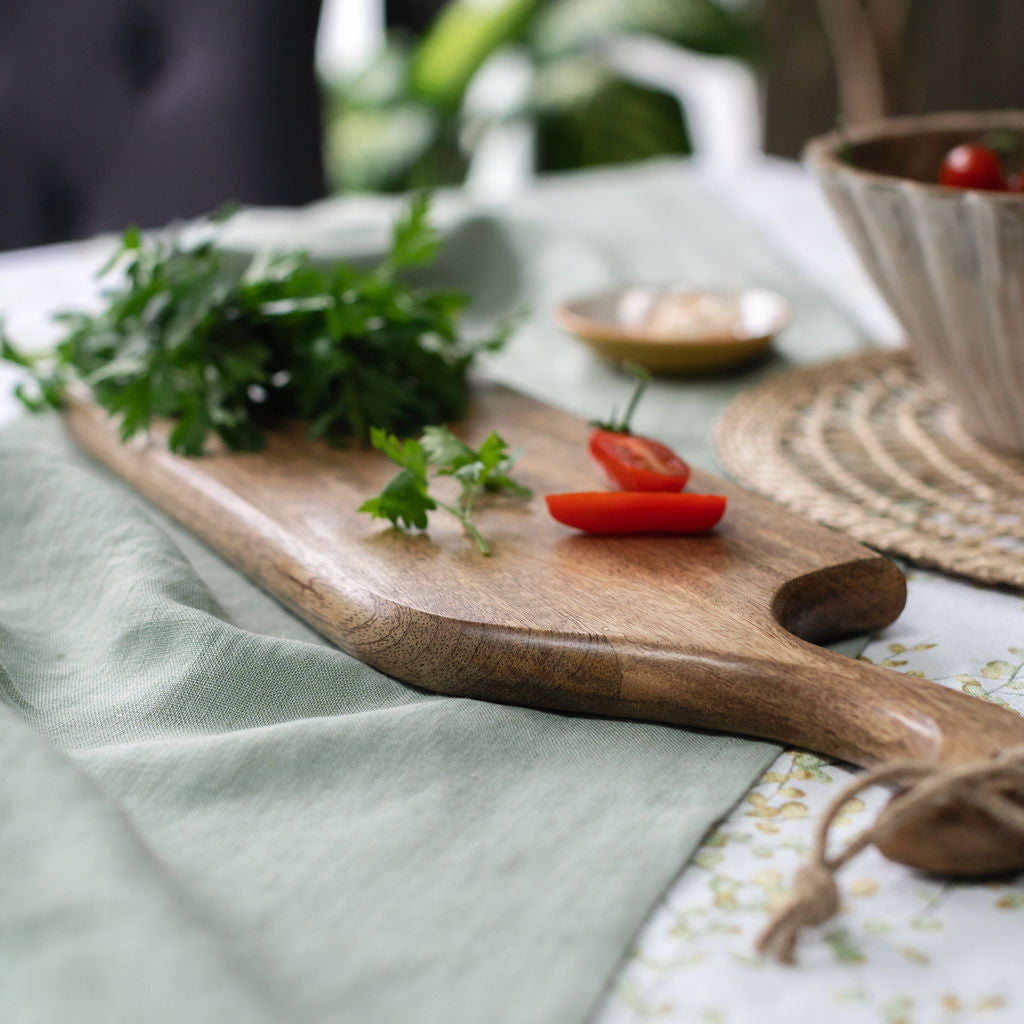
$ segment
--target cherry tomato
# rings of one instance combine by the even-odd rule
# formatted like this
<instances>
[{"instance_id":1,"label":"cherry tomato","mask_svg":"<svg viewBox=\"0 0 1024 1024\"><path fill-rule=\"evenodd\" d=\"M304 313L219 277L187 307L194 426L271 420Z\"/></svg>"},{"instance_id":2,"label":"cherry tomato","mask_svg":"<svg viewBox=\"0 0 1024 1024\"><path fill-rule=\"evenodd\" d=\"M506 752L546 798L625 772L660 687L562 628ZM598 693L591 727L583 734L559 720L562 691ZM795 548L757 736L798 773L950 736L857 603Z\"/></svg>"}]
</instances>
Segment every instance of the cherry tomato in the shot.
<instances>
[{"instance_id":1,"label":"cherry tomato","mask_svg":"<svg viewBox=\"0 0 1024 1024\"><path fill-rule=\"evenodd\" d=\"M601 492L576 492L547 495L545 499L551 516L563 524L591 533L610 534L653 533L693 534L706 532L718 523L725 511L726 497L717 495L686 493L605 491Z\"/></svg>"},{"instance_id":2,"label":"cherry tomato","mask_svg":"<svg viewBox=\"0 0 1024 1024\"><path fill-rule=\"evenodd\" d=\"M598 428L591 433L588 449L591 456L612 485L626 491L681 491L690 477L690 467L667 446L650 438Z\"/></svg>"},{"instance_id":3,"label":"cherry tomato","mask_svg":"<svg viewBox=\"0 0 1024 1024\"><path fill-rule=\"evenodd\" d=\"M995 151L988 147L977 143L964 143L948 151L943 160L939 175L939 183L944 186L990 190L1005 190L1006 186L1000 161Z\"/></svg>"}]
</instances>

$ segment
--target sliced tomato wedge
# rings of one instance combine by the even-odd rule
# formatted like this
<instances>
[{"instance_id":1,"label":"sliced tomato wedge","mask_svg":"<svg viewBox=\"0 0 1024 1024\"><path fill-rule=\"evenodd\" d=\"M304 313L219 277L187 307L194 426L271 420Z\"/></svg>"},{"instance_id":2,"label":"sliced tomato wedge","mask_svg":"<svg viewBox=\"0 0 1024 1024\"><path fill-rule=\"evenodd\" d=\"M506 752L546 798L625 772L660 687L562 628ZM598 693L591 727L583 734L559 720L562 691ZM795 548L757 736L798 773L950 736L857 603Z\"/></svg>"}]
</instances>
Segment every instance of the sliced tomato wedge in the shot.
<instances>
[{"instance_id":1,"label":"sliced tomato wedge","mask_svg":"<svg viewBox=\"0 0 1024 1024\"><path fill-rule=\"evenodd\" d=\"M611 484L625 491L681 491L690 477L690 466L667 446L653 439L628 433L598 428L591 433L588 446L591 457Z\"/></svg>"},{"instance_id":2,"label":"sliced tomato wedge","mask_svg":"<svg viewBox=\"0 0 1024 1024\"><path fill-rule=\"evenodd\" d=\"M709 494L654 492L606 491L602 492L575 492L546 495L545 499L551 516L565 525L591 533L609 534L650 533L693 534L707 532L719 522L725 512L726 500L724 496Z\"/></svg>"}]
</instances>

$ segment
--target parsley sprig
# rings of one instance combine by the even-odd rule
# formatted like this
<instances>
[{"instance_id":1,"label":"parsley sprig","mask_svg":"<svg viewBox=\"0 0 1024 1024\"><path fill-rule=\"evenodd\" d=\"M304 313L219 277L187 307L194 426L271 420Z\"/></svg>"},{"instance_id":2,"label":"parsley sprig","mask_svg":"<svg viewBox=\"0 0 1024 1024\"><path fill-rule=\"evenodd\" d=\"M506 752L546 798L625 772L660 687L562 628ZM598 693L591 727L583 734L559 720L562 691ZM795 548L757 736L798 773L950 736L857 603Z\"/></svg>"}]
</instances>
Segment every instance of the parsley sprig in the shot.
<instances>
[{"instance_id":1,"label":"parsley sprig","mask_svg":"<svg viewBox=\"0 0 1024 1024\"><path fill-rule=\"evenodd\" d=\"M67 333L54 351L35 356L19 351L0 329L0 356L27 369L31 382L17 393L28 408L59 407L71 381L86 383L98 403L119 418L123 441L148 428L155 417L174 419L169 446L182 454L201 455L213 433L230 449L253 450L263 446L265 427L284 416L308 420L310 435L338 443L369 438L372 426L400 436L414 435L426 425L460 418L468 402L468 369L478 353L502 346L508 327L482 342L461 339L456 324L466 298L457 292L414 287L403 280L403 271L429 263L438 250L438 236L428 223L429 198L420 193L394 225L389 254L369 270L345 263L323 268L296 253L256 258L244 270L217 246L216 218L155 235L126 230L116 255L100 273L115 279L104 293L105 305L97 315L73 313L61 317Z\"/></svg>"},{"instance_id":2,"label":"parsley sprig","mask_svg":"<svg viewBox=\"0 0 1024 1024\"><path fill-rule=\"evenodd\" d=\"M521 453L517 450L509 451L506 442L493 431L476 451L444 426L428 426L419 439L402 439L378 428L371 429L371 444L401 467L380 493L362 504L358 511L389 520L395 527L426 529L428 522L428 512L440 508L454 515L474 540L482 554L489 555L491 550L473 520L477 499L483 493L504 492L516 498L529 499L531 491L514 480L508 473ZM455 504L443 503L429 492L431 478L453 477L462 486Z\"/></svg>"}]
</instances>

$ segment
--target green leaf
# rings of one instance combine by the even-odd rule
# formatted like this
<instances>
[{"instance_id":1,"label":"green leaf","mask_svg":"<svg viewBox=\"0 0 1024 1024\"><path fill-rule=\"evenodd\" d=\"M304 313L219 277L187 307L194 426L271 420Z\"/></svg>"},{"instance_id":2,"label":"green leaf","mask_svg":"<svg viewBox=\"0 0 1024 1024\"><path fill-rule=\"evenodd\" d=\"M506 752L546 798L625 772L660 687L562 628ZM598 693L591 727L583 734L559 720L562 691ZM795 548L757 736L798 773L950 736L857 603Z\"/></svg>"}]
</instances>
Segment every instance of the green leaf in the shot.
<instances>
[{"instance_id":1,"label":"green leaf","mask_svg":"<svg viewBox=\"0 0 1024 1024\"><path fill-rule=\"evenodd\" d=\"M545 6L536 28L537 45L546 52L598 47L611 36L627 33L640 33L670 40L687 49L700 52L750 58L759 50L757 30L747 5L724 4L715 0L561 0Z\"/></svg>"},{"instance_id":2,"label":"green leaf","mask_svg":"<svg viewBox=\"0 0 1024 1024\"><path fill-rule=\"evenodd\" d=\"M241 207L237 202L228 200L220 205L209 217L210 221L215 224L221 224L226 222L235 216L239 211Z\"/></svg>"},{"instance_id":3,"label":"green leaf","mask_svg":"<svg viewBox=\"0 0 1024 1024\"><path fill-rule=\"evenodd\" d=\"M182 454L192 456L202 455L208 431L208 424L198 403L189 406L180 417L170 435L169 442L171 449Z\"/></svg>"},{"instance_id":4,"label":"green leaf","mask_svg":"<svg viewBox=\"0 0 1024 1024\"><path fill-rule=\"evenodd\" d=\"M0 323L0 358L19 366L31 370L34 364L31 358L27 355L18 351L11 343L6 335L3 331L2 323Z\"/></svg>"},{"instance_id":5,"label":"green leaf","mask_svg":"<svg viewBox=\"0 0 1024 1024\"><path fill-rule=\"evenodd\" d=\"M438 506L428 492L426 457L419 443L413 439L404 440L374 427L371 431L371 444L403 468L396 476L392 478L379 495L363 503L358 510L379 518L387 518L396 528L401 523L407 528L425 529L428 521L427 513Z\"/></svg>"},{"instance_id":6,"label":"green leaf","mask_svg":"<svg viewBox=\"0 0 1024 1024\"><path fill-rule=\"evenodd\" d=\"M480 461L488 472L507 463L510 465L508 447L506 443L496 432L491 432L481 446L478 453Z\"/></svg>"},{"instance_id":7,"label":"green leaf","mask_svg":"<svg viewBox=\"0 0 1024 1024\"><path fill-rule=\"evenodd\" d=\"M394 269L403 269L423 265L430 262L437 253L439 242L438 236L429 223L428 218L431 200L426 192L419 192L413 196L406 214L397 220L393 228L392 247L389 262Z\"/></svg>"},{"instance_id":8,"label":"green leaf","mask_svg":"<svg viewBox=\"0 0 1024 1024\"><path fill-rule=\"evenodd\" d=\"M427 513L437 507L436 502L426 493L425 480L410 469L402 469L396 476L392 478L379 495L366 501L360 506L358 511L367 513L376 518L388 519L396 527L403 525L407 528L425 529L429 523Z\"/></svg>"},{"instance_id":9,"label":"green leaf","mask_svg":"<svg viewBox=\"0 0 1024 1024\"><path fill-rule=\"evenodd\" d=\"M51 406L44 391L36 394L30 393L21 382L15 385L14 392L15 396L25 408L32 412L37 413L41 412Z\"/></svg>"},{"instance_id":10,"label":"green leaf","mask_svg":"<svg viewBox=\"0 0 1024 1024\"><path fill-rule=\"evenodd\" d=\"M427 455L420 442L413 439L403 440L377 427L372 427L370 433L370 439L373 446L399 465L409 470L425 481L428 463Z\"/></svg>"},{"instance_id":11,"label":"green leaf","mask_svg":"<svg viewBox=\"0 0 1024 1024\"><path fill-rule=\"evenodd\" d=\"M490 3L481 3L470 0L451 0L433 23L414 56L410 72L410 80L414 94L439 109L449 111L457 108L474 73L497 48L520 37L534 14L542 5L542 0L496 0Z\"/></svg>"},{"instance_id":12,"label":"green leaf","mask_svg":"<svg viewBox=\"0 0 1024 1024\"><path fill-rule=\"evenodd\" d=\"M96 273L96 277L101 278L109 274L127 253L137 250L141 247L142 241L141 231L135 226L130 226L122 232L119 246L99 269Z\"/></svg>"},{"instance_id":13,"label":"green leaf","mask_svg":"<svg viewBox=\"0 0 1024 1024\"><path fill-rule=\"evenodd\" d=\"M446 427L433 425L426 427L420 440L422 448L429 462L439 468L439 472L449 475L457 468L474 461L477 457L473 450Z\"/></svg>"}]
</instances>

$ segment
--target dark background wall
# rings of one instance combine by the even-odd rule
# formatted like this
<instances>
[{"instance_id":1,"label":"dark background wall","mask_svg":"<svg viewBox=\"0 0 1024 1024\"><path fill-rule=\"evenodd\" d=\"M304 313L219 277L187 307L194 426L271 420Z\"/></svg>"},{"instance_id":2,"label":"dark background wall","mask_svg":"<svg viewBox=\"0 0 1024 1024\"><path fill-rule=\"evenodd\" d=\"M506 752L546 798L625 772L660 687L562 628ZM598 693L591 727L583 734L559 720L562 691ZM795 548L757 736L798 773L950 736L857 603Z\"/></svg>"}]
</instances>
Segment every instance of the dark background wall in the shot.
<instances>
[{"instance_id":1,"label":"dark background wall","mask_svg":"<svg viewBox=\"0 0 1024 1024\"><path fill-rule=\"evenodd\" d=\"M766 150L776 155L797 156L807 138L833 127L842 106L848 121L862 120L874 113L911 114L938 110L1024 108L1024 4L1019 0L763 0L763 82ZM857 92L857 78L871 77L871 59L858 42L856 26L865 15L881 24L896 22L899 38L891 41L888 50L883 38L877 69L886 110L858 110L848 94ZM860 83L861 104L876 91Z\"/></svg>"}]
</instances>

